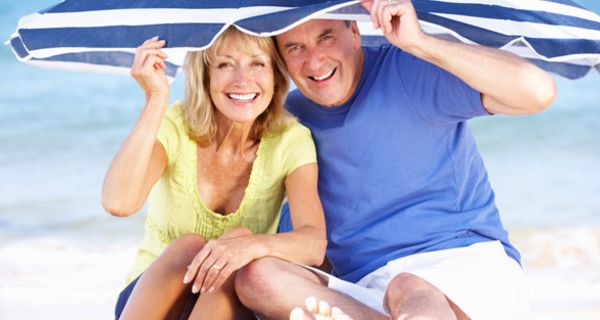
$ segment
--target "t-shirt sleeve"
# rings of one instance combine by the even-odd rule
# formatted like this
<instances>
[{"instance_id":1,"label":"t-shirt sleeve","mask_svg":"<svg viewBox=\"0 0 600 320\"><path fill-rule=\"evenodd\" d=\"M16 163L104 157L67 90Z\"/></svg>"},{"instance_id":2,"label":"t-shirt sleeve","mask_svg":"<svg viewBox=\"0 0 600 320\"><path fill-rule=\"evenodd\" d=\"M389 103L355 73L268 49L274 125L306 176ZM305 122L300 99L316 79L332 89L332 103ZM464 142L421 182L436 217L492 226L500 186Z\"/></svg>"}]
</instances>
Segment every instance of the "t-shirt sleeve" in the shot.
<instances>
[{"instance_id":1,"label":"t-shirt sleeve","mask_svg":"<svg viewBox=\"0 0 600 320\"><path fill-rule=\"evenodd\" d=\"M398 65L401 78L408 95L414 103L412 105L416 112L428 121L437 122L461 122L479 116L490 115L483 106L480 93L452 74L430 63L406 53L398 53Z\"/></svg>"},{"instance_id":2,"label":"t-shirt sleeve","mask_svg":"<svg viewBox=\"0 0 600 320\"><path fill-rule=\"evenodd\" d=\"M315 146L309 129L296 122L289 127L284 134L282 141L284 145L283 164L283 168L286 177L296 169L303 165L317 162Z\"/></svg>"},{"instance_id":3,"label":"t-shirt sleeve","mask_svg":"<svg viewBox=\"0 0 600 320\"><path fill-rule=\"evenodd\" d=\"M164 148L168 158L168 162L171 163L175 158L178 149L183 128L183 111L180 104L176 104L169 107L165 114L157 135L157 138Z\"/></svg>"}]
</instances>

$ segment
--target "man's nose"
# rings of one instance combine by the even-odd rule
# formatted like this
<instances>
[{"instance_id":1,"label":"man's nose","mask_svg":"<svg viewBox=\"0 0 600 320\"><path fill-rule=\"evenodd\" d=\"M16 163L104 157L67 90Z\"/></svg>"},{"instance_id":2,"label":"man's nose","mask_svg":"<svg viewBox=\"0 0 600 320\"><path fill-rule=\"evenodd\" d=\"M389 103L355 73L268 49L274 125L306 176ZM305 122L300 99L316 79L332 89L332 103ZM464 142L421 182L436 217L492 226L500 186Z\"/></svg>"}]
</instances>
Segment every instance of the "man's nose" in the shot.
<instances>
[{"instance_id":1,"label":"man's nose","mask_svg":"<svg viewBox=\"0 0 600 320\"><path fill-rule=\"evenodd\" d=\"M312 48L307 50L307 54L306 65L310 71L317 71L321 68L323 61L323 53L317 48Z\"/></svg>"}]
</instances>

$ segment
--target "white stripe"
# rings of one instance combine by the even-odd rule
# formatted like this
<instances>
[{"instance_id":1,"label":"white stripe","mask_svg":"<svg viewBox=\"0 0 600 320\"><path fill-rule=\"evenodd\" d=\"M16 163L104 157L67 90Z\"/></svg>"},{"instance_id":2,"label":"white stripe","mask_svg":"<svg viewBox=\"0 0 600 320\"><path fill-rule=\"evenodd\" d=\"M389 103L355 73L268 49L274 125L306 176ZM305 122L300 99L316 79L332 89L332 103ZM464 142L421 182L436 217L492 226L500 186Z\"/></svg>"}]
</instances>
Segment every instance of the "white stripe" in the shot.
<instances>
[{"instance_id":1,"label":"white stripe","mask_svg":"<svg viewBox=\"0 0 600 320\"><path fill-rule=\"evenodd\" d=\"M595 30L566 26L558 26L536 23L511 21L496 19L492 19L450 14L435 14L443 17L463 23L475 26L500 33L506 35L520 35L526 37L549 39L577 39L600 40L600 30Z\"/></svg>"},{"instance_id":2,"label":"white stripe","mask_svg":"<svg viewBox=\"0 0 600 320\"><path fill-rule=\"evenodd\" d=\"M60 47L56 48L48 48L29 51L29 58L45 59L63 54L73 54L89 52L123 52L135 54L135 49L127 48L98 48L76 47ZM184 63L185 57L188 51L193 51L201 50L198 48L166 48L161 50L169 56L166 60L177 65L181 65Z\"/></svg>"},{"instance_id":3,"label":"white stripe","mask_svg":"<svg viewBox=\"0 0 600 320\"><path fill-rule=\"evenodd\" d=\"M242 31L249 34L259 36L275 36L281 34L290 30L312 19L317 19L322 18L322 16L330 12L338 9L360 3L360 0L353 0L355 1L350 1L333 6L331 6L321 10L313 12L312 14L306 16L301 19L296 21L290 25L282 29L269 32L257 33L245 29L236 25L237 28Z\"/></svg>"},{"instance_id":4,"label":"white stripe","mask_svg":"<svg viewBox=\"0 0 600 320\"><path fill-rule=\"evenodd\" d=\"M128 9L59 13L49 13L43 14L35 13L24 17L19 20L18 29L26 29L62 28L81 27L100 27L125 25L129 26L180 23L230 23L259 14L265 14L289 9L290 7L266 6L264 7L250 7L238 9Z\"/></svg>"},{"instance_id":5,"label":"white stripe","mask_svg":"<svg viewBox=\"0 0 600 320\"><path fill-rule=\"evenodd\" d=\"M113 66L101 65L97 65L85 63L73 62L40 61L38 60L25 60L24 63L35 66L40 67L52 69L56 69L76 71L89 72L97 72L110 74L129 75L130 68L117 67ZM168 75L166 76L171 84L176 78ZM177 73L181 72L181 69L178 69Z\"/></svg>"},{"instance_id":6,"label":"white stripe","mask_svg":"<svg viewBox=\"0 0 600 320\"><path fill-rule=\"evenodd\" d=\"M433 1L451 3L457 3L462 4L466 3L496 5L523 10L545 11L546 12L572 16L587 19L593 21L600 22L600 16L591 11L564 4L547 1L537 0L431 0Z\"/></svg>"}]
</instances>

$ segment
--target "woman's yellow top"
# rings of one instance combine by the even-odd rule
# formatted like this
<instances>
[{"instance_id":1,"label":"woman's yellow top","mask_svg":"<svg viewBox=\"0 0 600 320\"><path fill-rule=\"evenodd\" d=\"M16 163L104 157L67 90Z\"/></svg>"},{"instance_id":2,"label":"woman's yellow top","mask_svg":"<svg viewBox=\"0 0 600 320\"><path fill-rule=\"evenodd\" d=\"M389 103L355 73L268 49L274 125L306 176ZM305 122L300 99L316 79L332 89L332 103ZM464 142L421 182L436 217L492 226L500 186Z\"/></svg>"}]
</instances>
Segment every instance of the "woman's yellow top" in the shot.
<instances>
[{"instance_id":1,"label":"woman's yellow top","mask_svg":"<svg viewBox=\"0 0 600 320\"><path fill-rule=\"evenodd\" d=\"M188 136L181 103L177 103L168 108L157 137L166 151L168 163L164 173L153 188L149 196L149 205L145 228L145 235L142 246L138 251L134 266L127 279L128 284L142 273L175 238L187 233L196 233L208 240L217 238L226 231L234 227L243 226L255 233L276 233L279 221L279 212L285 193L284 180L295 169L303 165L316 162L316 153L314 144L309 130L293 119L284 130L276 134L268 133L264 134L260 141L245 194L238 209L234 212L223 216L208 209L199 197L196 166L197 158L197 143Z\"/></svg>"}]
</instances>

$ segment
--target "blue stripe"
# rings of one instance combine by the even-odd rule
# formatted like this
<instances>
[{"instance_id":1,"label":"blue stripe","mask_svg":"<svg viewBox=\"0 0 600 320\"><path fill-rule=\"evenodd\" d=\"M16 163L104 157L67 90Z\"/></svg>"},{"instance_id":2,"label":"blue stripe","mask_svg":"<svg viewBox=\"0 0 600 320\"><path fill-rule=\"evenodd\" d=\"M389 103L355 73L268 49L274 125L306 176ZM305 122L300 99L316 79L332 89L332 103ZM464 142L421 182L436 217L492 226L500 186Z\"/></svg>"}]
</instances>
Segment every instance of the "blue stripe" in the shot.
<instances>
[{"instance_id":1,"label":"blue stripe","mask_svg":"<svg viewBox=\"0 0 600 320\"><path fill-rule=\"evenodd\" d=\"M364 46L377 46L388 42L386 38L382 36L373 36L375 35L368 36L362 35L361 38L361 44Z\"/></svg>"},{"instance_id":2,"label":"blue stripe","mask_svg":"<svg viewBox=\"0 0 600 320\"><path fill-rule=\"evenodd\" d=\"M166 47L202 47L207 45L225 24L163 24L159 25L129 26L94 27L80 28L20 29L20 34L29 51L47 48L70 47L107 48L135 48L151 37L158 36L167 41Z\"/></svg>"},{"instance_id":3,"label":"blue stripe","mask_svg":"<svg viewBox=\"0 0 600 320\"><path fill-rule=\"evenodd\" d=\"M570 39L548 39L526 38L527 42L535 48L537 52L546 57L555 57L564 55L589 53L591 52L600 53L600 40Z\"/></svg>"},{"instance_id":4,"label":"blue stripe","mask_svg":"<svg viewBox=\"0 0 600 320\"><path fill-rule=\"evenodd\" d=\"M585 9L574 1L566 0L544 0L544 1L557 3L571 6L576 7L583 9Z\"/></svg>"},{"instance_id":5,"label":"blue stripe","mask_svg":"<svg viewBox=\"0 0 600 320\"><path fill-rule=\"evenodd\" d=\"M600 30L600 23L586 19L565 15L550 13L539 10L526 10L503 7L495 5L475 4L461 4L447 3L435 1L412 0L416 11L436 13L456 14L477 17L506 20L521 22L528 22L552 25L571 26L596 30Z\"/></svg>"},{"instance_id":6,"label":"blue stripe","mask_svg":"<svg viewBox=\"0 0 600 320\"><path fill-rule=\"evenodd\" d=\"M482 28L476 27L428 13L418 12L419 19L443 26L456 32L466 38L481 45L497 48L504 46L509 42L520 37L518 36L508 36ZM596 40L576 39L547 39L525 38L539 53L549 58L576 53L600 53L600 41Z\"/></svg>"},{"instance_id":7,"label":"blue stripe","mask_svg":"<svg viewBox=\"0 0 600 320\"><path fill-rule=\"evenodd\" d=\"M317 3L322 3L335 2L328 0L289 0L285 1L277 0L184 0L98 0L95 1L91 0L84 1L80 0L68 0L55 6L39 12L42 13L77 12L101 10L122 9L151 8L167 8L190 9L208 9L231 8L236 8L258 6L287 6L291 7L311 5Z\"/></svg>"},{"instance_id":8,"label":"blue stripe","mask_svg":"<svg viewBox=\"0 0 600 320\"><path fill-rule=\"evenodd\" d=\"M20 37L15 37L10 40L10 44L13 49L17 55L21 58L25 58L29 55L27 50L24 46L22 41Z\"/></svg>"},{"instance_id":9,"label":"blue stripe","mask_svg":"<svg viewBox=\"0 0 600 320\"><path fill-rule=\"evenodd\" d=\"M323 1L320 3L316 3L286 10L267 14L257 16L240 20L234 24L238 26L255 33L269 33L283 29L312 14L330 7L336 5L344 3L349 1Z\"/></svg>"},{"instance_id":10,"label":"blue stripe","mask_svg":"<svg viewBox=\"0 0 600 320\"><path fill-rule=\"evenodd\" d=\"M584 77L592 68L589 66L585 66L566 63L554 62L550 62L542 60L532 59L527 59L541 68L547 71L557 74L566 78L574 80ZM595 68L599 70L600 64Z\"/></svg>"},{"instance_id":11,"label":"blue stripe","mask_svg":"<svg viewBox=\"0 0 600 320\"><path fill-rule=\"evenodd\" d=\"M63 54L41 59L34 58L30 60L52 62L58 62L85 63L103 66L108 66L130 68L133 63L134 54L126 52L116 51L112 51L108 52L87 52ZM179 66L170 62L166 61L167 69L166 74L171 77L175 77Z\"/></svg>"}]
</instances>

